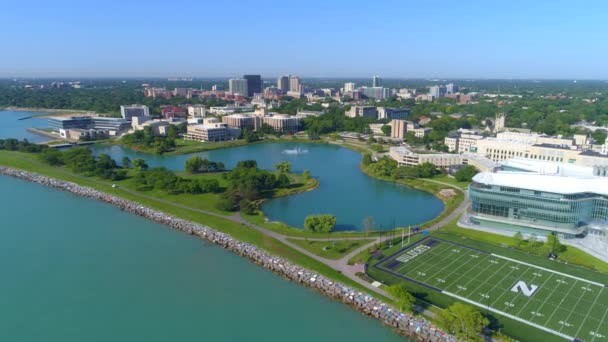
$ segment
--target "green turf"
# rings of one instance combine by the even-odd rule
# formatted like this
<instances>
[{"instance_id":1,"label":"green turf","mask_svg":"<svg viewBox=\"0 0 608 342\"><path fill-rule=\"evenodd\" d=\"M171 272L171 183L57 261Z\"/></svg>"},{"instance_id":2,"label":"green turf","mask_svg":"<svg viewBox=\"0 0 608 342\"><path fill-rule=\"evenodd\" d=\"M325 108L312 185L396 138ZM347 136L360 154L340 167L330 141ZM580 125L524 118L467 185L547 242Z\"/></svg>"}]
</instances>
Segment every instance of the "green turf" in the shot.
<instances>
[{"instance_id":1,"label":"green turf","mask_svg":"<svg viewBox=\"0 0 608 342\"><path fill-rule=\"evenodd\" d=\"M508 260L503 256L467 247L433 237L429 237L378 262L374 267L393 276L409 280L456 299L463 300L498 315L507 317L570 340L574 338L586 341L608 341L608 289L603 285L583 277L577 278L547 268L525 263L514 259ZM522 287L513 292L514 285L524 281L526 290L538 286L531 294L526 294ZM435 241L435 245L427 245L431 241Z\"/></svg>"}]
</instances>

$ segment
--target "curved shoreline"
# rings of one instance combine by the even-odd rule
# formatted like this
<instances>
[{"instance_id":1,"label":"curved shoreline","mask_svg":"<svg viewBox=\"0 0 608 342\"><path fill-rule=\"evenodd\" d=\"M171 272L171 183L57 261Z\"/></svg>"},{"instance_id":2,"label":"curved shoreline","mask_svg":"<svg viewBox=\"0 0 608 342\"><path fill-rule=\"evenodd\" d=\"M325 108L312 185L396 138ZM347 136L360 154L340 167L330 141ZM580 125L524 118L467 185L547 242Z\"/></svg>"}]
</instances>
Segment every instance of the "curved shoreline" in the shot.
<instances>
[{"instance_id":1,"label":"curved shoreline","mask_svg":"<svg viewBox=\"0 0 608 342\"><path fill-rule=\"evenodd\" d=\"M194 235L227 249L289 280L299 283L324 295L342 302L356 309L363 314L372 317L393 328L402 335L422 341L455 341L455 338L442 332L427 321L399 311L379 300L292 263L282 258L271 255L255 246L235 239L229 235L205 226L198 224L148 208L137 203L104 193L95 189L16 169L4 167L0 167L0 175L10 176L56 189L66 191L78 196L98 200L115 206L121 209L180 231Z\"/></svg>"}]
</instances>

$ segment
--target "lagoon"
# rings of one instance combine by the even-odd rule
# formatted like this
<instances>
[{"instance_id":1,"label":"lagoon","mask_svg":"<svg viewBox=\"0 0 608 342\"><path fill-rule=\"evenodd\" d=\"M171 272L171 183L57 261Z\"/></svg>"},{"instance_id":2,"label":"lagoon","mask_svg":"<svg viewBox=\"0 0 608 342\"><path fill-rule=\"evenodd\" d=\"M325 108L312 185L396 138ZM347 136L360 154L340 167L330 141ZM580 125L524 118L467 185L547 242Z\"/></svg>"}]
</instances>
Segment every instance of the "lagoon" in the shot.
<instances>
[{"instance_id":1,"label":"lagoon","mask_svg":"<svg viewBox=\"0 0 608 342\"><path fill-rule=\"evenodd\" d=\"M307 169L321 182L317 189L303 193L269 200L261 208L270 220L284 222L294 227L302 227L305 217L312 214L334 214L337 218L337 230L362 230L364 217L372 216L377 230L387 230L397 226L401 227L417 225L432 219L439 215L443 209L443 202L430 193L405 186L372 178L364 174L359 168L361 157L359 153L343 147L329 144L289 142L261 143L185 155L169 156L155 155L138 152L121 146L100 145L92 147L95 153L106 153L119 162L125 155L132 159L144 158L151 167L164 167L182 172L186 160L195 154L213 161L221 161L230 169L239 161L253 158L261 168L273 169L274 165L282 161L288 161L292 166L292 172L300 173Z\"/></svg>"}]
</instances>

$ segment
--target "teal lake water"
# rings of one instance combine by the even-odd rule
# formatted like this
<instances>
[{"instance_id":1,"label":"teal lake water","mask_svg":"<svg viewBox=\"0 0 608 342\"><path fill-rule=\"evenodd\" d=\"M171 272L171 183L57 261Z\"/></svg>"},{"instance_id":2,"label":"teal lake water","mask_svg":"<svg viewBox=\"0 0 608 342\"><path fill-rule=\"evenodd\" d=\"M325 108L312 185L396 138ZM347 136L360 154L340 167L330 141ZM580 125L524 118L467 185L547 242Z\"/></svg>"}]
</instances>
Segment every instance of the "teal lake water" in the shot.
<instances>
[{"instance_id":1,"label":"teal lake water","mask_svg":"<svg viewBox=\"0 0 608 342\"><path fill-rule=\"evenodd\" d=\"M210 160L224 162L229 169L239 161L254 158L260 167L267 169L274 169L274 165L282 161L289 161L292 166L292 172L300 173L307 168L320 182L320 186L315 190L295 195L269 200L261 207L269 219L284 222L295 227L302 227L306 216L312 214L334 214L337 218L337 230L362 230L364 217L373 216L376 230L391 229L396 226L416 225L432 219L443 211L443 202L429 193L404 186L372 178L362 173L359 168L361 157L359 153L339 146L324 144L286 142L257 144L205 152L195 154ZM164 156L141 153L121 146L93 146L94 153L106 153L119 162L125 156L145 159L151 167L163 166L173 170L183 170L185 161L193 155Z\"/></svg>"},{"instance_id":2,"label":"teal lake water","mask_svg":"<svg viewBox=\"0 0 608 342\"><path fill-rule=\"evenodd\" d=\"M218 247L102 203L8 177L0 177L0 260L2 279L0 287L0 341L20 342L41 341L242 341L398 341L402 339L377 321L367 318L343 305L276 276L270 272Z\"/></svg>"},{"instance_id":3,"label":"teal lake water","mask_svg":"<svg viewBox=\"0 0 608 342\"><path fill-rule=\"evenodd\" d=\"M0 139L5 138L26 139L32 142L40 142L49 141L49 138L36 134L27 131L27 128L47 128L48 126L46 118L36 118L35 115L47 114L45 113L22 112L8 111L0 111ZM22 120L17 120L29 116L34 116L33 118Z\"/></svg>"}]
</instances>

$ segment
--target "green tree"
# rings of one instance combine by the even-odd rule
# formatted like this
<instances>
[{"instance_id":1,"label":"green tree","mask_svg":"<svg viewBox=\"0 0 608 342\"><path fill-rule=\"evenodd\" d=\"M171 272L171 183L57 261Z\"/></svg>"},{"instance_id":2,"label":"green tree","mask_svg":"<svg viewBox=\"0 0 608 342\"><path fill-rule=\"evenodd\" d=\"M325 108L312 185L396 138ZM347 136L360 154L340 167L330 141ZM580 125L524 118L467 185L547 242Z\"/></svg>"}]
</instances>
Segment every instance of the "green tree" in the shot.
<instances>
[{"instance_id":1,"label":"green tree","mask_svg":"<svg viewBox=\"0 0 608 342\"><path fill-rule=\"evenodd\" d=\"M327 233L332 232L336 225L336 218L334 215L324 214L319 215L310 215L305 218L304 226L306 230L317 233Z\"/></svg>"},{"instance_id":2,"label":"green tree","mask_svg":"<svg viewBox=\"0 0 608 342\"><path fill-rule=\"evenodd\" d=\"M306 169L307 170L304 170L303 174L303 178L306 180L308 180L312 178L310 170Z\"/></svg>"},{"instance_id":3,"label":"green tree","mask_svg":"<svg viewBox=\"0 0 608 342\"><path fill-rule=\"evenodd\" d=\"M368 166L369 165L373 162L371 154L367 153L365 153L362 159L362 163L364 166Z\"/></svg>"},{"instance_id":4,"label":"green tree","mask_svg":"<svg viewBox=\"0 0 608 342\"><path fill-rule=\"evenodd\" d=\"M289 173L291 169L291 166L289 162L287 161L282 161L282 162L275 164L275 168L281 173Z\"/></svg>"},{"instance_id":5,"label":"green tree","mask_svg":"<svg viewBox=\"0 0 608 342\"><path fill-rule=\"evenodd\" d=\"M459 339L465 341L482 341L483 339L479 336L483 331L484 328L489 324L489 320L483 316L480 312L471 306L464 304L460 302L456 302L441 312L439 316L441 323L448 332L454 334Z\"/></svg>"},{"instance_id":6,"label":"green tree","mask_svg":"<svg viewBox=\"0 0 608 342\"><path fill-rule=\"evenodd\" d=\"M516 247L519 248L521 247L524 241L524 239L522 233L518 231L518 233L517 231L513 237L514 241Z\"/></svg>"},{"instance_id":7,"label":"green tree","mask_svg":"<svg viewBox=\"0 0 608 342\"><path fill-rule=\"evenodd\" d=\"M474 166L470 165L466 165L458 170L454 175L454 177L457 181L462 182L471 182L473 177L479 172Z\"/></svg>"},{"instance_id":8,"label":"green tree","mask_svg":"<svg viewBox=\"0 0 608 342\"><path fill-rule=\"evenodd\" d=\"M385 136L390 136L391 134L391 126L387 125L383 125L381 128L382 131Z\"/></svg>"},{"instance_id":9,"label":"green tree","mask_svg":"<svg viewBox=\"0 0 608 342\"><path fill-rule=\"evenodd\" d=\"M144 171L148 169L148 165L144 159L138 158L134 160L133 161L133 167L137 169L137 170Z\"/></svg>"},{"instance_id":10,"label":"green tree","mask_svg":"<svg viewBox=\"0 0 608 342\"><path fill-rule=\"evenodd\" d=\"M255 202L246 199L242 199L239 203L240 211L245 214L250 215L251 215L255 214L258 208Z\"/></svg>"},{"instance_id":11,"label":"green tree","mask_svg":"<svg viewBox=\"0 0 608 342\"><path fill-rule=\"evenodd\" d=\"M125 168L130 168L131 166L131 160L128 156L124 156L122 159L122 167Z\"/></svg>"},{"instance_id":12,"label":"green tree","mask_svg":"<svg viewBox=\"0 0 608 342\"><path fill-rule=\"evenodd\" d=\"M196 155L191 157L185 162L185 170L190 173L200 173L204 163L203 159L199 156Z\"/></svg>"},{"instance_id":13,"label":"green tree","mask_svg":"<svg viewBox=\"0 0 608 342\"><path fill-rule=\"evenodd\" d=\"M565 246L561 244L557 235L555 234L551 234L547 236L547 245L550 250L551 253L558 254L564 251L565 250Z\"/></svg>"},{"instance_id":14,"label":"green tree","mask_svg":"<svg viewBox=\"0 0 608 342\"><path fill-rule=\"evenodd\" d=\"M404 311L410 311L415 301L414 296L408 292L406 286L403 284L396 284L388 287L386 291L390 294L397 305L399 310Z\"/></svg>"}]
</instances>

